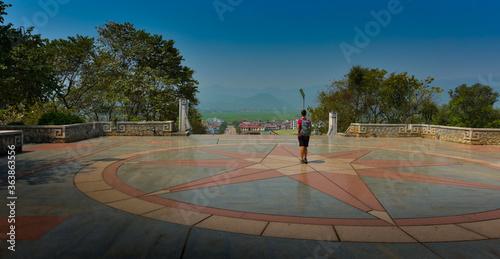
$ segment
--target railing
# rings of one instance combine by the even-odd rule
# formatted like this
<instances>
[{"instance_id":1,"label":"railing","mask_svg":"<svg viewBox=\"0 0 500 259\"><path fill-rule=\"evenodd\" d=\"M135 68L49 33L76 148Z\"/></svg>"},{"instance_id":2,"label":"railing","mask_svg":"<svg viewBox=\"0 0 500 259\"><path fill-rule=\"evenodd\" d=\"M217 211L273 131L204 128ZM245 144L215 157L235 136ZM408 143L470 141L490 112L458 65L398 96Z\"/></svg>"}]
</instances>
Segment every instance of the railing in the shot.
<instances>
[{"instance_id":1,"label":"railing","mask_svg":"<svg viewBox=\"0 0 500 259\"><path fill-rule=\"evenodd\" d=\"M113 122L98 122L64 125L1 125L0 130L19 130L23 132L23 143L65 143L97 137L104 136L168 136L177 131L173 121L159 121L157 122L118 122L115 128Z\"/></svg>"},{"instance_id":2,"label":"railing","mask_svg":"<svg viewBox=\"0 0 500 259\"><path fill-rule=\"evenodd\" d=\"M19 130L13 130L9 131L0 131L0 155L5 155L11 153L13 153L9 151L14 150L16 154L17 153L22 151L23 139L23 132ZM10 148L14 145L14 149Z\"/></svg>"},{"instance_id":3,"label":"railing","mask_svg":"<svg viewBox=\"0 0 500 259\"><path fill-rule=\"evenodd\" d=\"M421 137L431 139L442 140L452 142L467 144L484 144L491 145L500 144L500 129L472 128L454 127L423 124L371 124L351 123L350 127L346 130L346 134L353 134L359 137Z\"/></svg>"}]
</instances>

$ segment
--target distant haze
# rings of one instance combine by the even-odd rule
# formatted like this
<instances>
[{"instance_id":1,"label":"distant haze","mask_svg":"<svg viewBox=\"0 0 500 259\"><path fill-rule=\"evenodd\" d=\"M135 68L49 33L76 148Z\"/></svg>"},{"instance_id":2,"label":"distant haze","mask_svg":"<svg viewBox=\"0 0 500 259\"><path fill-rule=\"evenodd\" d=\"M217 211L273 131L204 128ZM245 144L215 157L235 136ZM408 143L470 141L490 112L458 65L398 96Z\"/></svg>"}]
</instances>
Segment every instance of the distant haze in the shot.
<instances>
[{"instance_id":1,"label":"distant haze","mask_svg":"<svg viewBox=\"0 0 500 259\"><path fill-rule=\"evenodd\" d=\"M205 87L200 87L198 96L200 103L198 107L202 113L213 112L263 111L283 110L292 111L298 111L302 110L302 97L299 91L300 88L287 89L273 88L256 89L252 88L235 88L216 85ZM443 79L433 81L432 86L440 87L443 91L441 95L437 99L438 104L443 104L449 102L449 96L448 92L463 84L470 86L476 83L484 83L493 87L495 91L500 92L500 87L498 87L496 82L500 82L497 78L492 78L491 82L488 82L489 78L485 77L483 78ZM325 82L325 85L303 87L306 96L305 101L305 107L317 107L316 100L319 91L327 89L330 82ZM496 102L495 106L500 107L500 102ZM340 78L332 78L332 81L342 79Z\"/></svg>"},{"instance_id":2,"label":"distant haze","mask_svg":"<svg viewBox=\"0 0 500 259\"><path fill-rule=\"evenodd\" d=\"M264 88L266 89L238 88L233 88L215 85L208 87L200 87L198 97L200 101L199 108L201 112L221 112L250 111L295 110L300 111L303 107L303 100L298 88L294 89ZM314 107L317 95L320 90L326 89L326 86L315 86L302 88L306 94L305 103L306 108L310 106Z\"/></svg>"}]
</instances>

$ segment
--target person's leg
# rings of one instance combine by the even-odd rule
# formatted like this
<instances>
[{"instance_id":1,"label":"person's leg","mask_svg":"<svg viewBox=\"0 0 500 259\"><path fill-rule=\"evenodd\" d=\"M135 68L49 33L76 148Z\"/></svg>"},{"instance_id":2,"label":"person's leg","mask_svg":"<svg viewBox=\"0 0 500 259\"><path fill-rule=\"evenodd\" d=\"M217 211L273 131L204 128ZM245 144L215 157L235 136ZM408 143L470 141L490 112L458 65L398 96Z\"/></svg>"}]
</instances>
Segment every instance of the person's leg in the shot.
<instances>
[{"instance_id":1,"label":"person's leg","mask_svg":"<svg viewBox=\"0 0 500 259\"><path fill-rule=\"evenodd\" d=\"M308 163L307 158L308 153L308 149L309 137L304 137L304 141L303 145L304 143L303 149L304 147L304 157L303 159L305 163Z\"/></svg>"},{"instance_id":2,"label":"person's leg","mask_svg":"<svg viewBox=\"0 0 500 259\"><path fill-rule=\"evenodd\" d=\"M305 149L302 136L298 136L298 139L300 148L300 152L301 160L300 162L302 163L304 162L303 158L304 160L304 147Z\"/></svg>"},{"instance_id":3,"label":"person's leg","mask_svg":"<svg viewBox=\"0 0 500 259\"><path fill-rule=\"evenodd\" d=\"M305 155L305 157L307 157L306 152L307 154L307 151L305 147L303 146L301 146L300 149L301 160L303 160Z\"/></svg>"}]
</instances>

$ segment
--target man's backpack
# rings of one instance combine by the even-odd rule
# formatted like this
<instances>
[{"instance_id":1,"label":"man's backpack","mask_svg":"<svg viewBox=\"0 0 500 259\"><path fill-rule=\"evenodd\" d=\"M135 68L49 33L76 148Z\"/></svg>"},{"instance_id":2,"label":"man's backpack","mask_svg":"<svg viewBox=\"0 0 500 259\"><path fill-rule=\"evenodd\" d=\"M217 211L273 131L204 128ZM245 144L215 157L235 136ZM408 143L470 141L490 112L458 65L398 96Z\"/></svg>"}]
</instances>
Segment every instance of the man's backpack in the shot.
<instances>
[{"instance_id":1,"label":"man's backpack","mask_svg":"<svg viewBox=\"0 0 500 259\"><path fill-rule=\"evenodd\" d=\"M302 120L301 127L300 135L301 134L303 136L310 136L311 134L311 124L309 120Z\"/></svg>"}]
</instances>

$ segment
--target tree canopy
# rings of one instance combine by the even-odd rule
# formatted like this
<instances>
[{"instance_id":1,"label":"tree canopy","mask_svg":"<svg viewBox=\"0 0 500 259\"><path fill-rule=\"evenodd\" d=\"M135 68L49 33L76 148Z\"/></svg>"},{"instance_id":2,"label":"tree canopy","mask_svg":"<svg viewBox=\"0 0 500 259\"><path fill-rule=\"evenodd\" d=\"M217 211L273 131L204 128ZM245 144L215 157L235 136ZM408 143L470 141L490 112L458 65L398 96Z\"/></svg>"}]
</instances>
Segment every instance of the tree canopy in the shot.
<instances>
[{"instance_id":1,"label":"tree canopy","mask_svg":"<svg viewBox=\"0 0 500 259\"><path fill-rule=\"evenodd\" d=\"M84 109L83 97L90 88L89 84L85 84L83 79L86 75L95 55L95 46L93 38L78 35L75 37L68 37L68 39L56 39L52 41L47 45L46 49L49 55L49 61L54 70L58 85L57 91L54 91L50 97L53 102L57 102L59 106L67 110L75 110Z\"/></svg>"},{"instance_id":2,"label":"tree canopy","mask_svg":"<svg viewBox=\"0 0 500 259\"><path fill-rule=\"evenodd\" d=\"M338 112L338 124L340 132L346 130L352 122L371 123L407 123L428 120L429 113L433 111L432 107L437 107L435 97L443 91L439 87L431 86L433 79L429 77L421 80L407 74L407 72L401 73L394 72L390 74L385 70L366 68L359 66L353 66L343 79L335 81L326 89L319 92L317 98L318 106L314 108L308 107L312 120L328 121L328 112L333 111ZM326 127L319 130L326 133Z\"/></svg>"},{"instance_id":3,"label":"tree canopy","mask_svg":"<svg viewBox=\"0 0 500 259\"><path fill-rule=\"evenodd\" d=\"M436 124L451 126L478 128L496 128L500 127L500 110L493 106L498 100L500 96L498 92L494 91L492 87L480 84L475 84L471 86L464 84L448 92L451 99L448 104L442 105L434 122Z\"/></svg>"},{"instance_id":4,"label":"tree canopy","mask_svg":"<svg viewBox=\"0 0 500 259\"><path fill-rule=\"evenodd\" d=\"M49 56L45 50L48 41L37 34L32 34L32 28L14 28L12 24L5 25L3 16L7 14L6 8L12 6L0 1L0 87L0 108L8 106L13 106L32 105L39 101L46 100L49 94L57 89L57 83L55 79L53 69L47 61Z\"/></svg>"},{"instance_id":5,"label":"tree canopy","mask_svg":"<svg viewBox=\"0 0 500 259\"><path fill-rule=\"evenodd\" d=\"M343 79L335 81L326 89L319 92L317 98L318 106L314 108L308 107L312 120L328 121L328 112L334 111L338 113L338 131L345 131L353 122L366 123L394 123L398 124L417 123L476 128L500 128L500 109L494 107L500 96L492 87L480 84L469 86L463 84L448 92L451 100L439 107L435 99L443 91L438 87L431 86L433 78L428 78L420 80L414 76L410 76L407 72L399 73L394 72L389 74L385 70L366 68L359 66L353 66ZM326 133L327 127L322 127L321 132Z\"/></svg>"},{"instance_id":6,"label":"tree canopy","mask_svg":"<svg viewBox=\"0 0 500 259\"><path fill-rule=\"evenodd\" d=\"M98 38L77 35L66 39L57 39L50 41L32 33L33 28L14 28L12 24L3 25L6 8L11 6L0 1L0 75L0 109L4 109L0 114L0 120L5 120L5 111L30 114L34 108L39 109L83 115L90 120L98 121L103 117L108 120L176 120L178 116L178 99L187 98L190 104L189 111L193 133L205 133L201 121L201 115L196 108L199 102L196 97L198 82L193 78L194 70L181 64L184 60L179 51L174 45L174 40L166 40L161 36L137 29L130 23L109 22L97 28Z\"/></svg>"},{"instance_id":7,"label":"tree canopy","mask_svg":"<svg viewBox=\"0 0 500 259\"><path fill-rule=\"evenodd\" d=\"M109 22L102 26L98 27L99 36L97 50L97 57L94 61L91 73L86 74L89 82L107 82L95 88L97 92L105 91L112 94L113 98L108 98L108 102L96 107L89 107L101 111L106 110L108 114L120 114L128 120L132 120L136 118L142 118L148 120L161 120L178 117L178 98L187 98L192 106L199 104L196 96L198 82L193 79L194 70L182 65L183 58L178 49L174 47L174 40L164 40L161 35L152 35L142 30L137 30L131 23L123 23Z\"/></svg>"}]
</instances>

